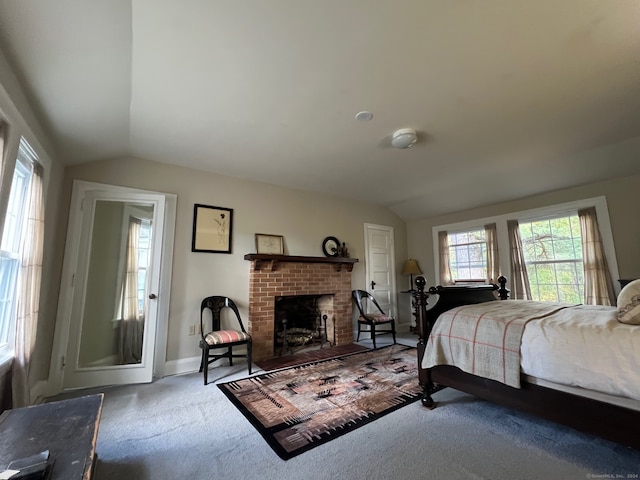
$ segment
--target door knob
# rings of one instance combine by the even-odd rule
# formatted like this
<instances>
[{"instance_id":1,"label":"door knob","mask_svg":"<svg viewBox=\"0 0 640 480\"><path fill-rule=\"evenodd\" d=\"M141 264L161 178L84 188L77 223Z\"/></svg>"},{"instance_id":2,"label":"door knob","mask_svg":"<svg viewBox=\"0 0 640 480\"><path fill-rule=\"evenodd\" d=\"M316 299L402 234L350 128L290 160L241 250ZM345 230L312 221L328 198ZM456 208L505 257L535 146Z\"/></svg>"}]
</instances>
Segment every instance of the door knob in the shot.
<instances>
[{"instance_id":1,"label":"door knob","mask_svg":"<svg viewBox=\"0 0 640 480\"><path fill-rule=\"evenodd\" d=\"M157 297L154 293L150 293L152 294L149 294L148 298L153 300L157 298Z\"/></svg>"},{"instance_id":2,"label":"door knob","mask_svg":"<svg viewBox=\"0 0 640 480\"><path fill-rule=\"evenodd\" d=\"M372 290L375 289L376 282L372 280L371 283L371 288Z\"/></svg>"}]
</instances>

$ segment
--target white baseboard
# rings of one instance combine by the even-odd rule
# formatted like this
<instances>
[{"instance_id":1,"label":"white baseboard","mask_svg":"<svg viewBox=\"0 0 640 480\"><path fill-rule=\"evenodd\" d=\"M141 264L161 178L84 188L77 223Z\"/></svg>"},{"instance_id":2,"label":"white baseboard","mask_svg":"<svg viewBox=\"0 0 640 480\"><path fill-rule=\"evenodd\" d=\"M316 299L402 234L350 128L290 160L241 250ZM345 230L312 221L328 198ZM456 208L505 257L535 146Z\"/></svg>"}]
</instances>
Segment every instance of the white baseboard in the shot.
<instances>
[{"instance_id":1,"label":"white baseboard","mask_svg":"<svg viewBox=\"0 0 640 480\"><path fill-rule=\"evenodd\" d=\"M202 357L199 356L193 357L170 361L165 362L163 366L155 372L154 377L157 378L161 378L167 376L183 374L197 372L199 369L201 358ZM60 393L61 392L53 392L49 390L49 385L47 381L40 381L31 388L31 398L35 399L34 403L41 403L44 398ZM226 361L225 359L218 361L221 362ZM218 366L212 364L212 367Z\"/></svg>"},{"instance_id":2,"label":"white baseboard","mask_svg":"<svg viewBox=\"0 0 640 480\"><path fill-rule=\"evenodd\" d=\"M165 364L162 372L156 372L154 376L156 378L161 378L167 376L198 372L200 365L201 357L193 357L171 361L167 361ZM210 364L208 368L214 368L219 366L228 365L228 359L222 359Z\"/></svg>"},{"instance_id":3,"label":"white baseboard","mask_svg":"<svg viewBox=\"0 0 640 480\"><path fill-rule=\"evenodd\" d=\"M169 361L165 362L162 372L156 372L156 377L160 378L166 376L197 372L199 369L201 358L200 356Z\"/></svg>"}]
</instances>

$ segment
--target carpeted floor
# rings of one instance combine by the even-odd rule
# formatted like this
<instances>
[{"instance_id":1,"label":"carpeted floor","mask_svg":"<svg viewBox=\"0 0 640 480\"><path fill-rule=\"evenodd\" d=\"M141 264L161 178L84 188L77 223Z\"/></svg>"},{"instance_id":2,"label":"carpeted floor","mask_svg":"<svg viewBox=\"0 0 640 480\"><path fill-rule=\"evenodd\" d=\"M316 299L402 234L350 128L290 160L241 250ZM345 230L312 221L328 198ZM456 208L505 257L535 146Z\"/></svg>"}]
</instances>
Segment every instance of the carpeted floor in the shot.
<instances>
[{"instance_id":1,"label":"carpeted floor","mask_svg":"<svg viewBox=\"0 0 640 480\"><path fill-rule=\"evenodd\" d=\"M119 386L68 392L54 399L62 399L103 391L105 398L97 441L98 463L94 480L172 480L186 478L197 480L333 480L340 477L355 480L469 479L474 480L584 480L590 478L640 478L640 452L568 428L483 401L451 389L446 389L433 395L438 405L434 410L425 409L420 402L415 402L336 439L286 461L280 460L257 431L214 384L203 386L201 373L164 377L149 384ZM213 377L225 382L246 377L246 363L212 369ZM414 336L406 339L408 345L416 346Z\"/></svg>"},{"instance_id":2,"label":"carpeted floor","mask_svg":"<svg viewBox=\"0 0 640 480\"><path fill-rule=\"evenodd\" d=\"M417 348L400 345L391 345L375 350L368 350L225 383L217 384L229 399L245 416L280 457L286 460L336 438L413 402L420 399L421 389L416 381L417 373Z\"/></svg>"},{"instance_id":3,"label":"carpeted floor","mask_svg":"<svg viewBox=\"0 0 640 480\"><path fill-rule=\"evenodd\" d=\"M439 404L435 410L426 409L416 402L285 462L277 456L256 430L214 384L203 386L201 374L193 374L167 377L150 384L104 388L105 400L97 441L98 463L94 480L172 480L184 478L196 480L331 480L346 478L353 480L459 480L584 480L590 478L635 478L627 475L640 474L640 453L588 435L500 407L450 389L438 392L434 397ZM227 378L244 378L247 366L240 364L231 368L225 367Z\"/></svg>"}]
</instances>

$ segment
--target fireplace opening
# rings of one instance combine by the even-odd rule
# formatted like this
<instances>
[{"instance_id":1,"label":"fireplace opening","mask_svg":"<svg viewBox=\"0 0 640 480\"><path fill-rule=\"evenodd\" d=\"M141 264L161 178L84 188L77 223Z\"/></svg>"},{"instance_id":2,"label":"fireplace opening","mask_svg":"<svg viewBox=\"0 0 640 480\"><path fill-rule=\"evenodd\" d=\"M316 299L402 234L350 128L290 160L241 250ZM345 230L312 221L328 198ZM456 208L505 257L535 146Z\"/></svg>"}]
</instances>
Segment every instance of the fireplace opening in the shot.
<instances>
[{"instance_id":1,"label":"fireplace opening","mask_svg":"<svg viewBox=\"0 0 640 480\"><path fill-rule=\"evenodd\" d=\"M322 295L298 295L294 296L283 296L275 298L274 327L274 353L278 355L295 353L300 350L312 347L321 347L326 343L332 345L327 334L327 322L331 319L327 307L327 298L332 300L332 296Z\"/></svg>"}]
</instances>

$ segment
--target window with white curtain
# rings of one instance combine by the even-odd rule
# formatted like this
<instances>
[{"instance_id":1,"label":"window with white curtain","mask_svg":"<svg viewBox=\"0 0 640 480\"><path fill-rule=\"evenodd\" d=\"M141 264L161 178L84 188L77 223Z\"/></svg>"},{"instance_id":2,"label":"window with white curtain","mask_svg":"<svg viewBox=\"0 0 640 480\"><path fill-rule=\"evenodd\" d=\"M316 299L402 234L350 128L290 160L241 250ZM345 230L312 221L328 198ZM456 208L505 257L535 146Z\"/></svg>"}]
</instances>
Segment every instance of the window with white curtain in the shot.
<instances>
[{"instance_id":1,"label":"window with white curtain","mask_svg":"<svg viewBox=\"0 0 640 480\"><path fill-rule=\"evenodd\" d=\"M26 219L26 207L33 164L37 158L34 152L24 139L21 139L12 181L2 238L0 245L0 349L7 349L12 350L12 341L15 330L16 306L16 288L21 256L21 248L23 241L24 226Z\"/></svg>"},{"instance_id":2,"label":"window with white curtain","mask_svg":"<svg viewBox=\"0 0 640 480\"><path fill-rule=\"evenodd\" d=\"M568 303L584 303L585 281L581 226L578 211L592 206L596 209L602 243L608 264L610 278L618 278L618 270L606 199L605 197L595 197L565 203L460 222L432 227L435 268L436 275L440 270L438 232L448 231L450 265L452 277L457 282L485 278L486 264L486 239L483 225L495 222L500 263L500 274L505 275L511 282L510 243L507 224L508 220L517 220L522 243L524 261L531 289L531 298L535 300ZM509 282L506 287L513 288ZM436 282L442 281L437 277Z\"/></svg>"},{"instance_id":3,"label":"window with white curtain","mask_svg":"<svg viewBox=\"0 0 640 480\"><path fill-rule=\"evenodd\" d=\"M487 242L485 228L480 228L466 231L448 234L449 244L449 257L452 279L457 283L473 281L484 281L487 277Z\"/></svg>"}]
</instances>

